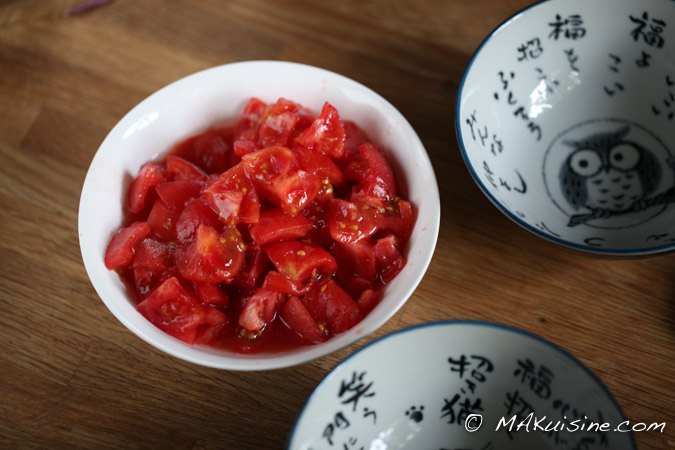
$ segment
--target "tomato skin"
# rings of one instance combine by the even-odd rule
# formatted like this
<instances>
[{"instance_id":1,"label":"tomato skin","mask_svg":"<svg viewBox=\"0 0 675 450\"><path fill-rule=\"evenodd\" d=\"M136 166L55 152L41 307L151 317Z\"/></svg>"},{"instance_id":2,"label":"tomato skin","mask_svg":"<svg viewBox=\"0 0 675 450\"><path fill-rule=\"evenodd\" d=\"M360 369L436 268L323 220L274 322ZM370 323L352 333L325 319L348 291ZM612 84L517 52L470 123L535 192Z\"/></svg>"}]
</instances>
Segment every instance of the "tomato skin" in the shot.
<instances>
[{"instance_id":1,"label":"tomato skin","mask_svg":"<svg viewBox=\"0 0 675 450\"><path fill-rule=\"evenodd\" d=\"M347 182L345 177L340 169L330 157L319 151L302 146L294 146L291 149L303 170L317 174L321 180L327 179L335 186L339 189L344 189Z\"/></svg>"},{"instance_id":2,"label":"tomato skin","mask_svg":"<svg viewBox=\"0 0 675 450\"><path fill-rule=\"evenodd\" d=\"M200 224L196 231L194 240L187 244L179 245L174 252L174 260L181 276L187 280L204 283L217 283L229 281L238 273L243 264L245 247L236 228L226 227L223 233L218 233L214 228L204 224Z\"/></svg>"},{"instance_id":3,"label":"tomato skin","mask_svg":"<svg viewBox=\"0 0 675 450\"><path fill-rule=\"evenodd\" d=\"M305 340L311 343L319 343L325 341L326 337L301 300L296 296L291 296L286 302L281 310L280 315L285 324Z\"/></svg>"},{"instance_id":4,"label":"tomato skin","mask_svg":"<svg viewBox=\"0 0 675 450\"><path fill-rule=\"evenodd\" d=\"M176 155L169 155L166 162L167 170L167 174L173 175L173 181L187 181L206 182L208 175L203 170L191 162Z\"/></svg>"},{"instance_id":5,"label":"tomato skin","mask_svg":"<svg viewBox=\"0 0 675 450\"><path fill-rule=\"evenodd\" d=\"M399 243L398 239L392 235L387 236L387 237L379 239L374 246L374 252L378 270L380 276L385 283L389 282L406 266L406 261L400 253L398 249Z\"/></svg>"},{"instance_id":6,"label":"tomato skin","mask_svg":"<svg viewBox=\"0 0 675 450\"><path fill-rule=\"evenodd\" d=\"M341 333L351 328L361 320L362 316L356 303L340 286L331 279L329 279L321 283L314 285L303 299L303 303L312 316L319 324L323 324L334 334Z\"/></svg>"},{"instance_id":7,"label":"tomato skin","mask_svg":"<svg viewBox=\"0 0 675 450\"><path fill-rule=\"evenodd\" d=\"M334 199L330 202L327 217L327 221L331 237L337 242L346 243L355 243L371 236L376 232L379 226L381 214L377 208L366 202L361 201L355 202L351 202L339 199Z\"/></svg>"},{"instance_id":8,"label":"tomato skin","mask_svg":"<svg viewBox=\"0 0 675 450\"><path fill-rule=\"evenodd\" d=\"M250 339L257 337L269 322L273 321L278 311L283 304L284 297L282 294L263 288L259 288L255 292L246 302L242 311L237 324L249 333L245 336Z\"/></svg>"},{"instance_id":9,"label":"tomato skin","mask_svg":"<svg viewBox=\"0 0 675 450\"><path fill-rule=\"evenodd\" d=\"M346 135L338 111L330 104L326 102L323 107L320 114L317 118L298 138L298 143L306 147L314 149L331 157L336 158L340 158L344 153L344 148Z\"/></svg>"},{"instance_id":10,"label":"tomato skin","mask_svg":"<svg viewBox=\"0 0 675 450\"><path fill-rule=\"evenodd\" d=\"M354 275L369 281L373 281L377 275L377 265L374 250L374 245L370 239L365 239L352 243L346 243L336 242L333 248L333 252L338 262L338 267L343 277L349 278L349 275Z\"/></svg>"},{"instance_id":11,"label":"tomato skin","mask_svg":"<svg viewBox=\"0 0 675 450\"><path fill-rule=\"evenodd\" d=\"M363 194L379 198L383 200L388 200L396 197L397 193L396 182L391 167L384 156L381 150L373 144L366 142L359 147L359 156L354 159L346 169L345 174L349 180L356 182Z\"/></svg>"},{"instance_id":12,"label":"tomato skin","mask_svg":"<svg viewBox=\"0 0 675 450\"><path fill-rule=\"evenodd\" d=\"M164 242L176 241L176 226L180 216L180 212L170 208L160 199L157 199L154 204L148 216L147 222L151 227L153 235Z\"/></svg>"},{"instance_id":13,"label":"tomato skin","mask_svg":"<svg viewBox=\"0 0 675 450\"><path fill-rule=\"evenodd\" d=\"M142 239L148 236L152 230L150 226L147 222L135 222L129 226L121 229L112 237L107 246L104 258L104 263L107 269L112 270L119 269L129 264L133 261L136 244Z\"/></svg>"},{"instance_id":14,"label":"tomato skin","mask_svg":"<svg viewBox=\"0 0 675 450\"><path fill-rule=\"evenodd\" d=\"M178 211L182 211L188 201L199 196L202 188L202 183L193 181L169 181L158 184L155 188L160 199L170 208Z\"/></svg>"},{"instance_id":15,"label":"tomato skin","mask_svg":"<svg viewBox=\"0 0 675 450\"><path fill-rule=\"evenodd\" d=\"M338 158L334 158L334 160L340 169L344 170L359 154L359 149L360 145L367 142L367 140L362 130L352 121L343 121L343 126L345 130L345 139L344 152L342 156Z\"/></svg>"},{"instance_id":16,"label":"tomato skin","mask_svg":"<svg viewBox=\"0 0 675 450\"><path fill-rule=\"evenodd\" d=\"M162 182L166 181L166 176L164 168L155 163L147 163L141 167L139 174L132 182L127 193L127 209L133 214L139 214L143 209L146 202L146 198L154 187Z\"/></svg>"},{"instance_id":17,"label":"tomato skin","mask_svg":"<svg viewBox=\"0 0 675 450\"><path fill-rule=\"evenodd\" d=\"M311 222L301 215L292 216L280 210L272 210L261 215L259 221L251 226L249 230L252 238L258 245L263 245L272 242L288 239L296 239L304 237L314 228Z\"/></svg>"},{"instance_id":18,"label":"tomato skin","mask_svg":"<svg viewBox=\"0 0 675 450\"><path fill-rule=\"evenodd\" d=\"M201 304L183 288L177 278L171 277L165 281L151 292L149 296L137 305L137 310L153 324L169 334L189 344L194 344L197 336L198 328L202 325L219 326L228 322L227 315L215 309Z\"/></svg>"},{"instance_id":19,"label":"tomato skin","mask_svg":"<svg viewBox=\"0 0 675 450\"><path fill-rule=\"evenodd\" d=\"M322 248L312 244L295 241L281 241L268 244L263 247L264 250L273 264L280 273L292 280L303 283L316 274L320 270L323 274L328 275L334 273L337 268L337 263L335 259L329 252Z\"/></svg>"}]
</instances>

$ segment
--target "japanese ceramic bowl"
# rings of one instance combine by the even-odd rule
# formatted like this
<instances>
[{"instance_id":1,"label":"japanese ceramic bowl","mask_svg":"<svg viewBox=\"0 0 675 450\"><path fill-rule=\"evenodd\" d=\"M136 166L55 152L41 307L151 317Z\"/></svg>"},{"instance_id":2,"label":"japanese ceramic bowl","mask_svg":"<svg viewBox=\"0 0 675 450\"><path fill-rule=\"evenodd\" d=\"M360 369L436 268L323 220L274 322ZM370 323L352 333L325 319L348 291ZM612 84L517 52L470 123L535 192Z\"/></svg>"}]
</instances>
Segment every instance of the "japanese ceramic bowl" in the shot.
<instances>
[{"instance_id":1,"label":"japanese ceramic bowl","mask_svg":"<svg viewBox=\"0 0 675 450\"><path fill-rule=\"evenodd\" d=\"M544 450L582 448L589 450L604 449L623 450L636 448L631 427L611 394L595 376L576 359L555 345L523 331L494 324L475 322L438 322L401 330L368 344L341 363L320 383L303 408L290 435L288 448L292 450L327 449L331 448L402 449Z\"/></svg>"},{"instance_id":2,"label":"japanese ceramic bowl","mask_svg":"<svg viewBox=\"0 0 675 450\"><path fill-rule=\"evenodd\" d=\"M94 287L105 304L116 317L133 332L148 343L176 357L210 367L237 370L261 370L295 365L326 355L350 344L376 330L404 304L421 280L432 257L438 233L440 210L438 190L433 170L423 145L409 123L390 103L368 88L343 76L318 68L286 62L254 61L219 66L189 76L161 89L143 101L126 115L107 136L95 155L84 182L79 209L79 237L84 264ZM386 151L402 190L415 207L415 223L407 250L407 266L386 288L381 303L354 328L324 343L283 353L245 355L188 345L159 330L136 311L136 299L131 296L117 274L104 268L103 257L108 241L121 225L123 218L122 200L131 180L143 164L167 152L174 144L215 124L225 124L238 118L248 99L254 96L271 103L282 97L298 102L318 112L326 100L335 105L343 118L355 121L368 135Z\"/></svg>"},{"instance_id":3,"label":"japanese ceramic bowl","mask_svg":"<svg viewBox=\"0 0 675 450\"><path fill-rule=\"evenodd\" d=\"M538 3L512 17L494 31L476 51L461 82L456 107L456 129L460 147L469 170L484 193L507 216L536 235L565 246L597 254L636 256L675 250L675 163L675 24L675 2L668 0L552 0Z\"/></svg>"}]
</instances>

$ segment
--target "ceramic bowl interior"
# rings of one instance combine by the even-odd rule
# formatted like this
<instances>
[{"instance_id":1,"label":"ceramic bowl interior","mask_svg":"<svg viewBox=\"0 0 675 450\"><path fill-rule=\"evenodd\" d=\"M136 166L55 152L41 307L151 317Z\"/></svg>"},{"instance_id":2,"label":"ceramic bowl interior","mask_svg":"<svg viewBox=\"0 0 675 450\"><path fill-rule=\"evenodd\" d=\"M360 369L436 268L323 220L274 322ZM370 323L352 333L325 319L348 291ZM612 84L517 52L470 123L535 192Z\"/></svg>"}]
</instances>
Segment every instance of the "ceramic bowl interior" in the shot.
<instances>
[{"instance_id":1,"label":"ceramic bowl interior","mask_svg":"<svg viewBox=\"0 0 675 450\"><path fill-rule=\"evenodd\" d=\"M290 435L288 449L295 450L339 448L400 449L447 449L504 450L577 448L626 450L636 448L632 433L615 431L628 427L622 412L610 393L594 375L576 359L550 342L516 329L481 322L438 322L400 330L367 345L341 363L320 383L303 408ZM534 426L535 419L540 427L549 429L544 431Z\"/></svg>"},{"instance_id":2,"label":"ceramic bowl interior","mask_svg":"<svg viewBox=\"0 0 675 450\"><path fill-rule=\"evenodd\" d=\"M269 61L251 61L215 67L186 77L156 92L133 109L115 126L97 151L85 179L79 208L79 239L85 267L96 291L113 314L132 331L147 342L172 355L201 365L234 370L262 370L296 365L328 354L354 342L378 328L396 312L410 296L423 276L432 256L438 234L440 206L435 175L423 145L409 123L390 103L370 89L348 78L322 69L294 63ZM334 105L344 119L352 120L363 129L371 140L381 146L389 159L403 193L414 205L415 223L406 253L408 263L402 272L386 287L381 303L354 328L322 344L283 353L244 355L187 345L156 328L135 310L136 301L115 272L105 270L103 257L107 243L123 222L122 200L131 180L143 164L164 154L176 143L211 126L233 123L239 116L249 98L255 96L266 102L273 102L282 97L303 104L318 113L326 100Z\"/></svg>"},{"instance_id":3,"label":"ceramic bowl interior","mask_svg":"<svg viewBox=\"0 0 675 450\"><path fill-rule=\"evenodd\" d=\"M548 0L521 11L496 29L476 51L461 83L456 109L456 128L461 150L471 173L487 197L510 218L541 237L579 250L612 255L640 255L674 250L675 192L675 27L675 2L668 0L593 0Z\"/></svg>"}]
</instances>

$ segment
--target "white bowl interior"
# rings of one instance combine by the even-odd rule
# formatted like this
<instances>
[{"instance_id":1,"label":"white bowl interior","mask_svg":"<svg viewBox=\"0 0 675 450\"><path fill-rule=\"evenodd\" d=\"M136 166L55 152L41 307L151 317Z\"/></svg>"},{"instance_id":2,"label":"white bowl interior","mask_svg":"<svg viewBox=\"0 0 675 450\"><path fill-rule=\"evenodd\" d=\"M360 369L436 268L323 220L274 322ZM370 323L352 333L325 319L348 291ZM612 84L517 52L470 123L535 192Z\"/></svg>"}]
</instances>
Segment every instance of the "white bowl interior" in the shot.
<instances>
[{"instance_id":1,"label":"white bowl interior","mask_svg":"<svg viewBox=\"0 0 675 450\"><path fill-rule=\"evenodd\" d=\"M145 341L174 356L206 366L237 370L262 370L299 364L331 353L374 331L393 315L410 296L421 279L431 259L437 238L440 218L439 196L435 176L424 147L409 123L390 103L368 88L343 76L317 68L288 62L252 61L215 67L186 77L160 90L143 101L125 116L108 135L95 155L84 182L79 209L79 233L81 250L86 269L97 292L111 312L126 326ZM214 125L233 123L250 97L257 97L266 102L273 102L282 97L295 101L318 112L326 100L337 108L343 119L352 120L366 132L369 138L384 149L408 198L415 206L416 220L407 251L407 266L386 288L382 302L357 326L321 345L270 355L244 355L188 345L157 329L135 310L136 301L128 295L126 288L116 273L105 269L103 257L108 241L123 222L122 201L130 182L143 164L165 153L178 141Z\"/></svg>"},{"instance_id":2,"label":"white bowl interior","mask_svg":"<svg viewBox=\"0 0 675 450\"><path fill-rule=\"evenodd\" d=\"M522 331L494 324L475 322L437 322L397 331L367 345L341 363L316 388L299 415L289 440L289 449L340 448L345 442L355 448L429 449L434 448L471 449L531 449L584 448L590 450L612 449L617 450L636 449L632 433L612 432L626 420L621 409L601 381L576 359L555 345ZM599 433L590 423L607 424L610 429ZM531 414L529 426L516 427ZM534 427L535 419L541 427L550 427L548 433ZM468 421L469 415L480 414Z\"/></svg>"},{"instance_id":3,"label":"white bowl interior","mask_svg":"<svg viewBox=\"0 0 675 450\"><path fill-rule=\"evenodd\" d=\"M630 0L549 0L535 5L514 16L491 34L476 52L464 76L457 101L456 127L461 148L469 169L483 191L509 217L540 236L571 247L598 253L647 254L675 248L673 195L669 190L675 186L673 158L675 134L675 27L663 26L675 17L675 3L667 0L649 0L638 2Z\"/></svg>"}]
</instances>

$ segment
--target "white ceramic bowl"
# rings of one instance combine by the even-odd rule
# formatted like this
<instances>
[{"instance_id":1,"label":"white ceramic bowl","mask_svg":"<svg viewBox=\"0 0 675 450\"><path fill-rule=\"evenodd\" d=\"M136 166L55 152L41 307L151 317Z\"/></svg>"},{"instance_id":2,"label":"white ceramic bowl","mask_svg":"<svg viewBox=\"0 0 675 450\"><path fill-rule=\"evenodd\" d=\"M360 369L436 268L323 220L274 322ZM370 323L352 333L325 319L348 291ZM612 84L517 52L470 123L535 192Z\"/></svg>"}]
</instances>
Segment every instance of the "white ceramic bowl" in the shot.
<instances>
[{"instance_id":1,"label":"white ceramic bowl","mask_svg":"<svg viewBox=\"0 0 675 450\"><path fill-rule=\"evenodd\" d=\"M547 450L581 448L589 450L625 450L637 448L628 422L607 388L581 363L556 345L523 331L495 324L476 322L438 322L400 330L370 343L342 362L321 382L304 406L290 435L288 446L290 450L326 449L330 448L405 449Z\"/></svg>"},{"instance_id":2,"label":"white ceramic bowl","mask_svg":"<svg viewBox=\"0 0 675 450\"><path fill-rule=\"evenodd\" d=\"M508 19L483 42L470 62L460 86L456 107L456 128L462 154L473 177L490 200L511 219L537 235L572 248L603 255L645 255L675 250L675 159L675 2L668 0L549 0L534 5Z\"/></svg>"},{"instance_id":3,"label":"white ceramic bowl","mask_svg":"<svg viewBox=\"0 0 675 450\"><path fill-rule=\"evenodd\" d=\"M321 357L351 344L380 327L406 302L424 275L434 251L440 221L440 204L435 175L423 145L406 119L386 100L368 88L343 76L318 68L287 62L253 61L225 65L202 71L170 84L144 100L126 115L107 136L94 157L84 182L79 209L79 238L84 264L95 289L108 308L129 329L148 343L176 357L210 367L237 370L263 370L295 365ZM130 182L143 164L167 152L174 144L215 124L231 123L239 116L248 99L254 96L271 103L282 97L298 102L318 112L326 100L336 107L344 119L352 120L363 129L371 140L382 147L390 160L402 190L414 205L416 219L406 255L408 262L405 268L385 289L381 303L354 328L324 343L283 353L245 355L188 345L159 330L135 310L136 299L130 297L118 275L104 267L103 258L108 241L122 223L122 200Z\"/></svg>"}]
</instances>

